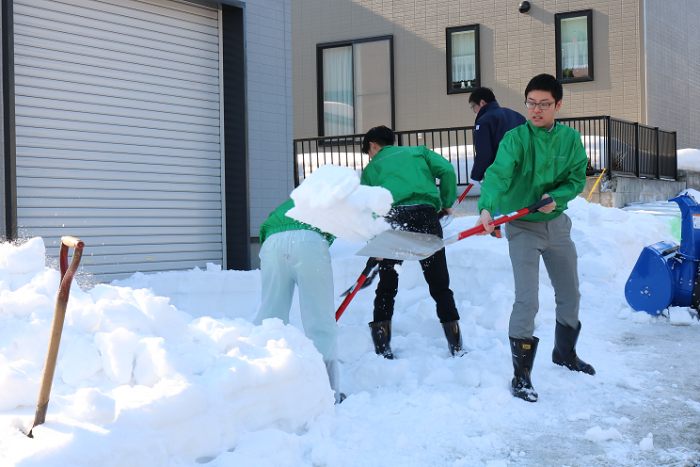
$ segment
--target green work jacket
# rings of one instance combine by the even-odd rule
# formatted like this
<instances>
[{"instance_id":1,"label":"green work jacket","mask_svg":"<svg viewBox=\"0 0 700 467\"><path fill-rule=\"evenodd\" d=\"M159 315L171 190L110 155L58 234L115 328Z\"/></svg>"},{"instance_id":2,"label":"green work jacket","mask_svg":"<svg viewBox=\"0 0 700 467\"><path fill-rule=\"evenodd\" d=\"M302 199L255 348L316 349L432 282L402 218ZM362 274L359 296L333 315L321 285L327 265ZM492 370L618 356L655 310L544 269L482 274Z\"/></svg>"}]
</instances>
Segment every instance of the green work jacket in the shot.
<instances>
[{"instance_id":1,"label":"green work jacket","mask_svg":"<svg viewBox=\"0 0 700 467\"><path fill-rule=\"evenodd\" d=\"M424 204L433 205L438 212L442 207L451 208L457 196L457 191L455 170L451 163L442 156L422 146L413 147L388 145L383 147L372 159L362 172L361 183L368 186L380 186L389 190L393 197L393 206ZM436 185L435 178L440 180L439 191Z\"/></svg>"},{"instance_id":2,"label":"green work jacket","mask_svg":"<svg viewBox=\"0 0 700 467\"><path fill-rule=\"evenodd\" d=\"M261 246L267 237L275 233L292 230L310 230L315 231L323 235L330 246L336 238L332 235L309 225L296 220L290 217L286 216L287 212L294 207L294 201L289 199L271 213L266 221L261 225L259 234Z\"/></svg>"},{"instance_id":3,"label":"green work jacket","mask_svg":"<svg viewBox=\"0 0 700 467\"><path fill-rule=\"evenodd\" d=\"M550 194L556 203L556 209L550 213L536 212L520 218L526 221L550 221L559 216L567 207L568 203L584 190L586 179L587 155L582 144L580 133L565 125L556 122L551 131L534 126L528 121L526 125L522 125L506 133L500 144L495 161L487 170L481 188L481 196L478 203L479 212L485 209L493 215L497 207L502 213L510 213L533 204L540 200L544 194Z\"/></svg>"}]
</instances>

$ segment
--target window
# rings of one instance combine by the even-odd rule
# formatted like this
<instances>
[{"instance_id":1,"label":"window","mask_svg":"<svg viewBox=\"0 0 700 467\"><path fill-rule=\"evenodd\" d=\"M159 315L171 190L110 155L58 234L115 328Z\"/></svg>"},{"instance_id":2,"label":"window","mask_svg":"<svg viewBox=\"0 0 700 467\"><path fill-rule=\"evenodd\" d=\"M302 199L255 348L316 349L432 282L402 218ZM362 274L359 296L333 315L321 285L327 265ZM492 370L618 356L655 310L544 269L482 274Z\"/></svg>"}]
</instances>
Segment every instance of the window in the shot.
<instances>
[{"instance_id":1,"label":"window","mask_svg":"<svg viewBox=\"0 0 700 467\"><path fill-rule=\"evenodd\" d=\"M593 55L592 32L592 10L578 12L555 14L556 59L557 63L557 78L566 83L589 81L593 80Z\"/></svg>"},{"instance_id":2,"label":"window","mask_svg":"<svg viewBox=\"0 0 700 467\"><path fill-rule=\"evenodd\" d=\"M393 38L389 36L317 45L318 93L318 127L320 136L332 136L364 133L374 126L385 125L394 129L393 54Z\"/></svg>"},{"instance_id":3,"label":"window","mask_svg":"<svg viewBox=\"0 0 700 467\"><path fill-rule=\"evenodd\" d=\"M447 28L446 43L447 69L447 94L462 93L468 93L480 86L480 57L479 34L479 25L473 25L451 28Z\"/></svg>"}]
</instances>

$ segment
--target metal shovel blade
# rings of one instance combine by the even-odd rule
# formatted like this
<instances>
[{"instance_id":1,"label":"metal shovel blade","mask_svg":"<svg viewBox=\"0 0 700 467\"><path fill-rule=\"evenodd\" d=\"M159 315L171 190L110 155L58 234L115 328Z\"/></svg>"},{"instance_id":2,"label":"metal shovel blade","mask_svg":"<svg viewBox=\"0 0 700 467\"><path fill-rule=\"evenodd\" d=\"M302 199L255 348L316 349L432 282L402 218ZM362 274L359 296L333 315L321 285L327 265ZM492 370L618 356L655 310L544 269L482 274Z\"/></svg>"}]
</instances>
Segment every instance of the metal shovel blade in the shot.
<instances>
[{"instance_id":1,"label":"metal shovel blade","mask_svg":"<svg viewBox=\"0 0 700 467\"><path fill-rule=\"evenodd\" d=\"M356 253L356 255L373 257L378 258L402 260L421 260L429 257L444 247L444 241L435 235L393 230L388 230L379 234Z\"/></svg>"}]
</instances>

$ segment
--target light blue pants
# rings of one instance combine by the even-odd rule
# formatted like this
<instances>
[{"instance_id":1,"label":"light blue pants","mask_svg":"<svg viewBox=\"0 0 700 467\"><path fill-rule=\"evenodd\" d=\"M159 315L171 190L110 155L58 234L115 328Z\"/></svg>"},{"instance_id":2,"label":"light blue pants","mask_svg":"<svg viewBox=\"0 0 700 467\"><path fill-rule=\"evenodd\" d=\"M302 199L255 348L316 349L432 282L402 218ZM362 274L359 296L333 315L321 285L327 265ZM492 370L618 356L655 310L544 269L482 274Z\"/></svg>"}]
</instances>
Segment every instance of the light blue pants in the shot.
<instances>
[{"instance_id":1,"label":"light blue pants","mask_svg":"<svg viewBox=\"0 0 700 467\"><path fill-rule=\"evenodd\" d=\"M264 319L278 318L288 325L295 284L298 288L301 318L305 334L314 344L316 348L322 355L328 371L331 387L336 393L336 401L339 397L339 380L337 360L337 325L335 319L333 277L328 241L316 231L306 230L291 230L273 234L264 241L260 252L262 284L262 305L253 324L260 325Z\"/></svg>"}]
</instances>

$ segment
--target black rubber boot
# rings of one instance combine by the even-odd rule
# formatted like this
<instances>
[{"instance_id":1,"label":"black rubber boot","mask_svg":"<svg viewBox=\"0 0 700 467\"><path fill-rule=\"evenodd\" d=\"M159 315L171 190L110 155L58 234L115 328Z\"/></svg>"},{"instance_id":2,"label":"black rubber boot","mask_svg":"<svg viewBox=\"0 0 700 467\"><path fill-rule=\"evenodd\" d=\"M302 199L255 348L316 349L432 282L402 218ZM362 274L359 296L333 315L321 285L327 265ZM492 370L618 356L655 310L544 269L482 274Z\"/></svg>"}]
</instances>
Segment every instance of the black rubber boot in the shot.
<instances>
[{"instance_id":1,"label":"black rubber boot","mask_svg":"<svg viewBox=\"0 0 700 467\"><path fill-rule=\"evenodd\" d=\"M514 377L511 384L511 391L514 396L530 402L536 402L538 398L538 394L534 389L531 382L531 371L533 366L539 339L535 336L531 340L510 338L510 344L514 369Z\"/></svg>"},{"instance_id":2,"label":"black rubber boot","mask_svg":"<svg viewBox=\"0 0 700 467\"><path fill-rule=\"evenodd\" d=\"M393 354L390 347L391 333L391 320L386 321L372 322L368 323L371 329L371 333L375 349L375 354L384 356L387 359L393 359Z\"/></svg>"},{"instance_id":3,"label":"black rubber boot","mask_svg":"<svg viewBox=\"0 0 700 467\"><path fill-rule=\"evenodd\" d=\"M552 358L553 363L563 366L573 371L579 371L591 375L595 375L595 371L593 367L579 358L576 353L576 344L581 328L580 322L577 330L561 324L557 320L555 331L555 343Z\"/></svg>"},{"instance_id":4,"label":"black rubber boot","mask_svg":"<svg viewBox=\"0 0 700 467\"><path fill-rule=\"evenodd\" d=\"M450 322L442 323L442 325L448 344L449 349L452 356L463 355L462 350L462 340L460 328L458 319Z\"/></svg>"}]
</instances>

